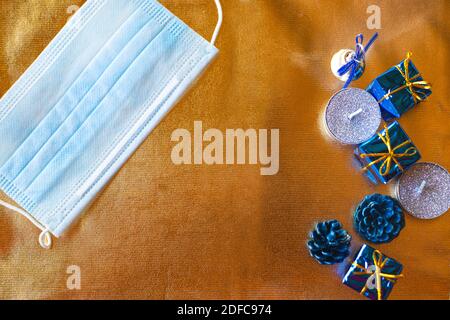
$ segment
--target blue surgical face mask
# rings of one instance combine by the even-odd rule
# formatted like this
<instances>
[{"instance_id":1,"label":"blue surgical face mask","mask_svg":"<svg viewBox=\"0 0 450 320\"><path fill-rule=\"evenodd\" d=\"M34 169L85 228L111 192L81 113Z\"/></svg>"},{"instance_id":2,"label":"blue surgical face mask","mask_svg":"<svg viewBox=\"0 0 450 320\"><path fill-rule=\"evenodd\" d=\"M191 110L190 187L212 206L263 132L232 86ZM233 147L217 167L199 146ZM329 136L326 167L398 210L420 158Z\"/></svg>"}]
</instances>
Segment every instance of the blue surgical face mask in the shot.
<instances>
[{"instance_id":1,"label":"blue surgical face mask","mask_svg":"<svg viewBox=\"0 0 450 320\"><path fill-rule=\"evenodd\" d=\"M1 204L24 215L43 231L39 239L42 247L51 247L51 235L59 237L81 213L144 140L216 55L218 50L213 46L222 22L222 13L219 0L215 0L219 11L219 21L211 42L206 41L156 1L150 0L88 0L25 73L0 101L0 188L23 208L18 208L0 200Z\"/></svg>"}]
</instances>

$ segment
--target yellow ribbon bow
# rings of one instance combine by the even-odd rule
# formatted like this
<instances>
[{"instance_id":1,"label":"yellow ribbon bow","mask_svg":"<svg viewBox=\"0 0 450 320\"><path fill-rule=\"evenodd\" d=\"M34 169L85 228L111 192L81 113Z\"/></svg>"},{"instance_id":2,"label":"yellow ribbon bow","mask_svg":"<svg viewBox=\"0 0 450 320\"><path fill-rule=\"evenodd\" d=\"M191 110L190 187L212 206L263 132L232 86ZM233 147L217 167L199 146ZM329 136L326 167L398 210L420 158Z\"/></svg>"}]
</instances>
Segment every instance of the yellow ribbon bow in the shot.
<instances>
[{"instance_id":1,"label":"yellow ribbon bow","mask_svg":"<svg viewBox=\"0 0 450 320\"><path fill-rule=\"evenodd\" d=\"M382 277L391 282L394 282L394 279L399 279L397 278L403 277L403 274L396 275L383 273L381 272L387 262L390 258L385 258L383 261L383 256L381 252L375 249L372 256L374 264L366 268L353 261L353 265L363 270L364 271L359 272L355 272L352 274L359 275L369 275L365 285L360 292L361 294L365 293L367 289L377 289L377 296L378 300L382 300L382 296L381 279Z\"/></svg>"},{"instance_id":2,"label":"yellow ribbon bow","mask_svg":"<svg viewBox=\"0 0 450 320\"><path fill-rule=\"evenodd\" d=\"M367 157L379 157L367 165L362 170L366 170L370 167L382 161L383 161L379 169L380 175L384 177L390 173L391 169L392 161L396 164L401 171L404 171L404 169L398 160L399 158L410 157L417 153L417 149L413 146L409 148L403 153L396 153L397 150L405 146L405 145L412 144L411 140L404 141L404 142L393 148L392 147L389 134L388 128L385 123L384 126L385 137L381 133L377 133L379 137L387 147L387 152L381 153L366 153L358 155L363 159Z\"/></svg>"},{"instance_id":3,"label":"yellow ribbon bow","mask_svg":"<svg viewBox=\"0 0 450 320\"><path fill-rule=\"evenodd\" d=\"M401 74L405 81L405 85L402 86L392 91L390 91L385 95L378 101L380 103L386 99L387 99L392 95L400 91L408 88L410 92L414 99L415 104L424 100L425 98L421 97L414 89L424 89L429 90L433 87L428 82L423 80L419 81L413 81L420 77L420 73L419 73L413 77L409 77L409 66L412 55L409 51L405 60L404 61L404 73L399 66L396 66L397 69Z\"/></svg>"}]
</instances>

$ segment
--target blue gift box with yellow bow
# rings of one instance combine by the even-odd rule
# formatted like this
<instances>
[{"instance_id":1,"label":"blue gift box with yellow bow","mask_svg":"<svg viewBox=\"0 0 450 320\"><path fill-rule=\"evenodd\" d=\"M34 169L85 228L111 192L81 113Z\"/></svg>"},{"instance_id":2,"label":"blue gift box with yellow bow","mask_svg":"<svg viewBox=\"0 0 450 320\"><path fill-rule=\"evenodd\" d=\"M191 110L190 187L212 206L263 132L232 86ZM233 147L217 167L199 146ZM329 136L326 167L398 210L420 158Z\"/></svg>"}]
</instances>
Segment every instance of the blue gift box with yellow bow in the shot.
<instances>
[{"instance_id":1,"label":"blue gift box with yellow bow","mask_svg":"<svg viewBox=\"0 0 450 320\"><path fill-rule=\"evenodd\" d=\"M375 79L366 90L373 95L380 105L383 117L387 121L399 117L432 94L431 85L422 78L419 72L411 60L412 55L409 51L405 60L390 69Z\"/></svg>"},{"instance_id":2,"label":"blue gift box with yellow bow","mask_svg":"<svg viewBox=\"0 0 450 320\"><path fill-rule=\"evenodd\" d=\"M363 245L343 279L343 283L363 295L373 300L386 300L390 294L398 278L403 277L401 273L403 269L403 265L391 258L386 256L379 251L367 245Z\"/></svg>"},{"instance_id":3,"label":"blue gift box with yellow bow","mask_svg":"<svg viewBox=\"0 0 450 320\"><path fill-rule=\"evenodd\" d=\"M355 155L362 165L364 170L371 181L375 183L380 182L386 184L416 162L420 160L421 156L416 147L396 120L388 126L386 124L384 129L367 141L359 145L355 151Z\"/></svg>"}]
</instances>

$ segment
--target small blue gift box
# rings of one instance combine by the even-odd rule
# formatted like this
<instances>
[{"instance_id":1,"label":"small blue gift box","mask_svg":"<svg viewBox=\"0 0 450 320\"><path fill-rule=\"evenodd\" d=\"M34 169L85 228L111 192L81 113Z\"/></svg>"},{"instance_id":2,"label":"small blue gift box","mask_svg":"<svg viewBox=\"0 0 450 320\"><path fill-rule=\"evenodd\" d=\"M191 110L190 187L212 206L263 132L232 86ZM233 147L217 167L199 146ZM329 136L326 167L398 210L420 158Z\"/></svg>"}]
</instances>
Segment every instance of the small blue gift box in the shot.
<instances>
[{"instance_id":1,"label":"small blue gift box","mask_svg":"<svg viewBox=\"0 0 450 320\"><path fill-rule=\"evenodd\" d=\"M373 95L380 105L383 117L387 121L399 117L432 94L431 85L422 78L419 72L411 60L411 53L408 53L407 58L399 64L393 67L375 79L366 90Z\"/></svg>"},{"instance_id":2,"label":"small blue gift box","mask_svg":"<svg viewBox=\"0 0 450 320\"><path fill-rule=\"evenodd\" d=\"M380 132L367 141L358 146L355 151L355 155L362 165L364 170L371 181L375 183L380 182L386 184L416 162L420 160L421 156L419 152L400 125L395 121Z\"/></svg>"},{"instance_id":3,"label":"small blue gift box","mask_svg":"<svg viewBox=\"0 0 450 320\"><path fill-rule=\"evenodd\" d=\"M343 283L353 289L372 300L386 300L391 292L398 278L404 276L401 274L403 267L400 263L395 260L384 255L379 251L367 245L363 245L343 279Z\"/></svg>"}]
</instances>

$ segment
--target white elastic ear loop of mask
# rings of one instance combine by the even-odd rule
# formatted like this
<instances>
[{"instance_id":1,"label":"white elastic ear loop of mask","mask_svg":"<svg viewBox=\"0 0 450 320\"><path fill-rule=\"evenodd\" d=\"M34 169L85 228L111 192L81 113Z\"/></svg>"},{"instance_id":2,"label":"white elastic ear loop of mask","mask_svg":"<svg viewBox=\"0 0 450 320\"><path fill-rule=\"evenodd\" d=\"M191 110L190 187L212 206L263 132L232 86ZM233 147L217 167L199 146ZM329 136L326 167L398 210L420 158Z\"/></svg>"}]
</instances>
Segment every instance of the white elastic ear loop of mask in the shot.
<instances>
[{"instance_id":1,"label":"white elastic ear loop of mask","mask_svg":"<svg viewBox=\"0 0 450 320\"><path fill-rule=\"evenodd\" d=\"M218 19L217 24L215 29L211 40L211 44L214 45L216 41L220 31L222 25L223 19L223 12L220 0L215 0L215 3L217 7L218 15Z\"/></svg>"},{"instance_id":2,"label":"white elastic ear loop of mask","mask_svg":"<svg viewBox=\"0 0 450 320\"><path fill-rule=\"evenodd\" d=\"M32 222L35 226L42 230L41 234L39 236L39 243L43 249L50 249L52 245L52 238L49 230L44 227L32 216L27 212L19 208L1 200L0 201L0 205L1 205L22 215Z\"/></svg>"}]
</instances>

